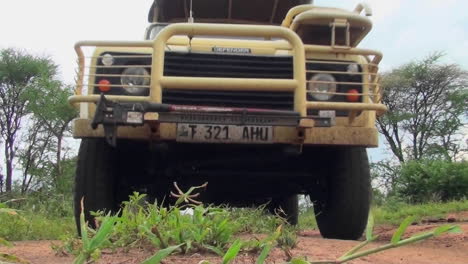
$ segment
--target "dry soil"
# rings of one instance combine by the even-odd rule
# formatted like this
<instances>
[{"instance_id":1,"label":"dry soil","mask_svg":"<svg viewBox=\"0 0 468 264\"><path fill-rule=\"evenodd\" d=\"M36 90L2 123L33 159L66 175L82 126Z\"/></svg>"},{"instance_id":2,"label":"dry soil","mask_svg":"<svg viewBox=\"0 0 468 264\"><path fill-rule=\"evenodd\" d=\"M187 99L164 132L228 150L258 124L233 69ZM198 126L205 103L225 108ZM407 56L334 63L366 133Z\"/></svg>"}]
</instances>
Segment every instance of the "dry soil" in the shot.
<instances>
[{"instance_id":1,"label":"dry soil","mask_svg":"<svg viewBox=\"0 0 468 264\"><path fill-rule=\"evenodd\" d=\"M448 234L401 248L393 249L349 262L353 264L375 263L388 264L398 264L402 263L421 264L468 264L468 211L458 214L450 215L445 218L425 221L421 224L410 226L405 236L429 230L447 222L459 225L463 230L463 234ZM301 256L306 257L310 260L333 260L360 242L354 241L328 240L322 238L317 230L306 230L299 234L297 247L290 252L294 256ZM10 248L0 247L0 251L14 254L24 259L36 264L48 263L53 264L72 263L73 256L58 256L51 248L51 244L61 243L57 241L24 241L14 243L14 247ZM140 250L132 250L128 252L104 252L99 263L117 263L128 264L139 263L150 256L152 252ZM221 259L213 255L205 255L196 254L188 256L172 256L164 260L165 264L198 263L202 260L208 260L212 263L220 263ZM393 226L378 226L374 232L381 237L369 247L374 247L384 244L389 241L395 229ZM286 253L279 249L275 249L269 256L267 263L285 263L287 259ZM238 257L234 263L255 263L255 255L243 254Z\"/></svg>"}]
</instances>

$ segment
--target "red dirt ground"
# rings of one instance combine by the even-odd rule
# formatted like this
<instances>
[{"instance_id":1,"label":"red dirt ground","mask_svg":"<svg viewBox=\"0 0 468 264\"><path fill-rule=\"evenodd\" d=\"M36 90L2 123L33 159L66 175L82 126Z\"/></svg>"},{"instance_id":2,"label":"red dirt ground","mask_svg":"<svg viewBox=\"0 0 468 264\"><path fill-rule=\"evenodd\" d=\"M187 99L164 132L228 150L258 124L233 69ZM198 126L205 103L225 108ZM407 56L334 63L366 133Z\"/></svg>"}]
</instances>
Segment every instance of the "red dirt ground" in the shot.
<instances>
[{"instance_id":1,"label":"red dirt ground","mask_svg":"<svg viewBox=\"0 0 468 264\"><path fill-rule=\"evenodd\" d=\"M463 234L448 234L411 245L396 249L393 249L349 262L351 264L377 263L382 264L399 264L403 263L420 264L468 264L468 212L450 215L437 221L426 221L419 225L409 226L405 236L429 230L447 222L453 221L463 229ZM310 260L332 260L347 251L359 242L354 241L328 240L322 238L317 230L306 230L299 234L297 247L291 251L293 256L306 257ZM0 251L13 254L33 263L41 264L46 263L55 264L72 263L73 256L57 256L51 248L52 243L60 243L56 241L25 241L14 243L14 247L10 248L0 247ZM99 263L126 264L139 263L152 254L152 252L132 250L128 252L104 252ZM171 256L163 261L167 264L198 263L204 259L214 263L220 263L221 259L213 255L205 255L195 254L190 256ZM378 226L374 232L380 236L377 242L371 244L370 248L381 245L389 241L396 227L388 226ZM266 263L286 263L286 255L281 249L274 249ZM238 257L234 263L255 263L256 256L245 254Z\"/></svg>"}]
</instances>

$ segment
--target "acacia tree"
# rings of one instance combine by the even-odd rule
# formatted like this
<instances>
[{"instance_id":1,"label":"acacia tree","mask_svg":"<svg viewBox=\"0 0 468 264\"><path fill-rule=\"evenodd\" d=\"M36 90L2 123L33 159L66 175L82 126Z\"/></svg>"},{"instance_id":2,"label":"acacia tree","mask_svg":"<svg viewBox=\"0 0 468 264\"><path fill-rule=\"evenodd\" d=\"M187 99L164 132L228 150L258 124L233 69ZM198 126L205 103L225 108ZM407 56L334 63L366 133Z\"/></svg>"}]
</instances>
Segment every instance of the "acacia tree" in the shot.
<instances>
[{"instance_id":1,"label":"acacia tree","mask_svg":"<svg viewBox=\"0 0 468 264\"><path fill-rule=\"evenodd\" d=\"M380 132L385 138L387 144L395 158L380 161L372 165L372 174L375 180L374 182L391 194L401 182L401 173L408 161L435 160L444 160L448 162L454 161L463 149L463 131L467 115L467 73L461 69L459 65L453 64L441 64L442 53L435 53L422 60L410 62L384 74L382 84L384 88L383 103L387 105L389 110L387 114L379 118L377 125Z\"/></svg>"},{"instance_id":2,"label":"acacia tree","mask_svg":"<svg viewBox=\"0 0 468 264\"><path fill-rule=\"evenodd\" d=\"M30 187L36 183L35 187L47 185L50 185L47 175L51 175L53 172L51 168L47 153L51 151L50 147L53 135L51 133L44 129L44 124L36 118L28 118L28 127L24 128L28 130L24 135L23 141L28 143L19 148L17 155L18 160L22 170L21 191L22 194L28 191Z\"/></svg>"},{"instance_id":3,"label":"acacia tree","mask_svg":"<svg viewBox=\"0 0 468 264\"><path fill-rule=\"evenodd\" d=\"M50 59L26 54L18 50L10 49L0 50L0 130L4 148L6 176L5 181L5 188L7 192L11 191L12 185L13 168L13 163L18 147L17 139L18 133L22 126L23 117L27 116L27 104L29 100L28 96L30 89L40 89L39 84L51 78L56 72L56 67Z\"/></svg>"},{"instance_id":4,"label":"acacia tree","mask_svg":"<svg viewBox=\"0 0 468 264\"><path fill-rule=\"evenodd\" d=\"M378 119L378 129L384 136L392 152L399 162L403 163L407 160L418 160L426 158L442 158L449 161L454 160L461 150L463 121L466 117L468 108L467 73L461 69L459 65L453 64L439 64L442 53L435 53L422 60L409 63L395 69L388 73L383 75L383 85L384 89L383 102L389 109L387 114Z\"/></svg>"},{"instance_id":5,"label":"acacia tree","mask_svg":"<svg viewBox=\"0 0 468 264\"><path fill-rule=\"evenodd\" d=\"M60 81L49 81L42 86L45 88L38 90L31 90L28 97L33 98L28 105L36 124L40 126L43 130L40 130L42 142L45 143L44 148L48 147L50 152L54 153L54 162L49 162L53 167L53 179L56 186L60 181L60 179L63 174L62 159L64 158L63 149L63 142L64 138L71 133L71 128L70 124L73 118L77 115L77 111L68 102L67 98L73 94L72 87L63 85ZM43 159L49 159L43 155ZM38 149L35 151L42 151Z\"/></svg>"}]
</instances>

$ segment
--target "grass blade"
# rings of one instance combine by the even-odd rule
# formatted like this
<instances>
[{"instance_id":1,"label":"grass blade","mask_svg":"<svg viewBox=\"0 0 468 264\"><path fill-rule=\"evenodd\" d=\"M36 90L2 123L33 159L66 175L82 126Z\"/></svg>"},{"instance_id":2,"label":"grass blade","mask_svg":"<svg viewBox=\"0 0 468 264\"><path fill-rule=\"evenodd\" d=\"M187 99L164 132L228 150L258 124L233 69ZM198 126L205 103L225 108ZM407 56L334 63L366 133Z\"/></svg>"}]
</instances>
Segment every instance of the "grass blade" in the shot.
<instances>
[{"instance_id":1,"label":"grass blade","mask_svg":"<svg viewBox=\"0 0 468 264\"><path fill-rule=\"evenodd\" d=\"M452 228L447 231L448 233L455 234L459 234L463 233L463 231L460 226L452 226Z\"/></svg>"},{"instance_id":2,"label":"grass blade","mask_svg":"<svg viewBox=\"0 0 468 264\"><path fill-rule=\"evenodd\" d=\"M109 215L108 215L104 218L103 222L98 230L96 234L90 241L89 249L93 251L99 247L107 238L110 234L111 233L116 221L116 218Z\"/></svg>"},{"instance_id":3,"label":"grass blade","mask_svg":"<svg viewBox=\"0 0 468 264\"><path fill-rule=\"evenodd\" d=\"M374 222L374 218L372 212L369 215L367 224L366 229L366 240L368 241L372 240L373 236Z\"/></svg>"},{"instance_id":4,"label":"grass blade","mask_svg":"<svg viewBox=\"0 0 468 264\"><path fill-rule=\"evenodd\" d=\"M288 263L293 264L311 264L311 263L303 259L298 258L294 258Z\"/></svg>"},{"instance_id":5,"label":"grass blade","mask_svg":"<svg viewBox=\"0 0 468 264\"><path fill-rule=\"evenodd\" d=\"M176 250L180 248L183 244L179 244L181 245L173 246L169 247L159 251L154 255L148 259L142 262L141 264L158 264L165 258Z\"/></svg>"},{"instance_id":6,"label":"grass blade","mask_svg":"<svg viewBox=\"0 0 468 264\"><path fill-rule=\"evenodd\" d=\"M447 225L442 225L434 230L434 236L439 236L439 235L447 232L450 233L462 233L462 231L460 227L459 226Z\"/></svg>"},{"instance_id":7,"label":"grass blade","mask_svg":"<svg viewBox=\"0 0 468 264\"><path fill-rule=\"evenodd\" d=\"M86 249L89 247L89 241L87 229L87 224L85 220L84 209L84 196L81 200L80 204L81 206L80 219L81 239L83 244L83 248Z\"/></svg>"},{"instance_id":8,"label":"grass blade","mask_svg":"<svg viewBox=\"0 0 468 264\"><path fill-rule=\"evenodd\" d=\"M203 245L203 247L209 250L222 257L223 257L224 253L224 252L217 247L212 246L208 245Z\"/></svg>"},{"instance_id":9,"label":"grass blade","mask_svg":"<svg viewBox=\"0 0 468 264\"><path fill-rule=\"evenodd\" d=\"M341 260L355 253L369 244L374 241L379 237L377 236L375 236L370 239L362 242L357 245L347 252L341 256L338 260Z\"/></svg>"},{"instance_id":10,"label":"grass blade","mask_svg":"<svg viewBox=\"0 0 468 264\"><path fill-rule=\"evenodd\" d=\"M272 244L271 243L267 243L263 248L260 255L259 256L256 262L256 264L263 264L268 256L272 248Z\"/></svg>"},{"instance_id":11,"label":"grass blade","mask_svg":"<svg viewBox=\"0 0 468 264\"><path fill-rule=\"evenodd\" d=\"M398 243L401 239L402 236L405 232L408 226L414 221L415 217L411 216L409 217L407 217L401 224L397 230L393 235L391 241L392 244L394 244Z\"/></svg>"},{"instance_id":12,"label":"grass blade","mask_svg":"<svg viewBox=\"0 0 468 264\"><path fill-rule=\"evenodd\" d=\"M425 240L435 236L435 229L434 231L428 232L418 235L414 235L409 238L399 241L396 243L390 243L380 246L376 248L369 249L361 252L357 252L351 255L347 256L343 258L340 258L338 263L344 263L351 260L365 256L373 254L386 250L399 247L410 244L415 243L419 241ZM440 228L438 232L439 234L452 231L457 230L457 226L450 226L446 228Z\"/></svg>"},{"instance_id":13,"label":"grass blade","mask_svg":"<svg viewBox=\"0 0 468 264\"><path fill-rule=\"evenodd\" d=\"M233 243L226 253L223 258L223 264L227 264L231 262L238 254L241 248L242 244L242 242L238 239Z\"/></svg>"}]
</instances>

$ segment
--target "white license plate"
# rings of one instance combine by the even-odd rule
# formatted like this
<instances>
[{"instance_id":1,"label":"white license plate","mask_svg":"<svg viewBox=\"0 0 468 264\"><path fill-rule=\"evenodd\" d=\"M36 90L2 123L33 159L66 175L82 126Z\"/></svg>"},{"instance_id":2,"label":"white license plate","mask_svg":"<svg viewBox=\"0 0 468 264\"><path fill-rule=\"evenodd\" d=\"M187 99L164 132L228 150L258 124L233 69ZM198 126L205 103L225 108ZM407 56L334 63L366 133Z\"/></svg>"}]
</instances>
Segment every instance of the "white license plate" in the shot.
<instances>
[{"instance_id":1,"label":"white license plate","mask_svg":"<svg viewBox=\"0 0 468 264\"><path fill-rule=\"evenodd\" d=\"M176 141L183 142L195 142L218 143L249 143L264 144L273 142L273 128L270 126L247 126L225 125L216 125L194 124L177 124L177 132Z\"/></svg>"}]
</instances>

